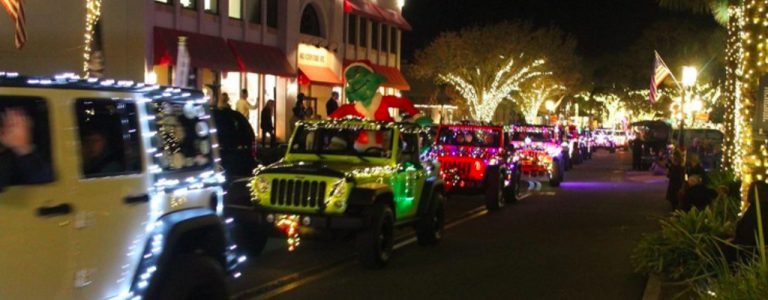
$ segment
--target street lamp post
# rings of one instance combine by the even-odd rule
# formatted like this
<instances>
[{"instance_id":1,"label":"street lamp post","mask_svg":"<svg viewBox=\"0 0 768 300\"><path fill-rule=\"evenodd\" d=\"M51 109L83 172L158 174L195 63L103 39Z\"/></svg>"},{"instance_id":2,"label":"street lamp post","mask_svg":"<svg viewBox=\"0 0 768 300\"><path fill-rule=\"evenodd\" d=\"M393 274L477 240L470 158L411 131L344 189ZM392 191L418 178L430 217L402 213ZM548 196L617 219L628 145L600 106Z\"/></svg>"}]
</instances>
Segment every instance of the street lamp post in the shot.
<instances>
[{"instance_id":1,"label":"street lamp post","mask_svg":"<svg viewBox=\"0 0 768 300\"><path fill-rule=\"evenodd\" d=\"M681 149L685 147L684 142L684 127L686 115L687 112L685 110L686 106L686 98L687 90L695 84L697 76L697 68L690 66L683 66L682 83L682 88L680 109L681 113L680 117L678 137L678 145Z\"/></svg>"}]
</instances>

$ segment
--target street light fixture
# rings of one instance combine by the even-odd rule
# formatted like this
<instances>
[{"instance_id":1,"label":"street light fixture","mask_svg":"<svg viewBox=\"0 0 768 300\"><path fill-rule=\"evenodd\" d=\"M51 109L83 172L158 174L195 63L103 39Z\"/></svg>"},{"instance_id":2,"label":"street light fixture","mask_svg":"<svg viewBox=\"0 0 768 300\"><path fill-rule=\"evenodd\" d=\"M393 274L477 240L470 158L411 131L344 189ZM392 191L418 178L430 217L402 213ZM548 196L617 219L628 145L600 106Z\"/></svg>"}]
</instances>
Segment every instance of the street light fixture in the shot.
<instances>
[{"instance_id":1,"label":"street light fixture","mask_svg":"<svg viewBox=\"0 0 768 300\"><path fill-rule=\"evenodd\" d=\"M547 100L545 103L545 107L548 111L553 112L554 112L555 108L555 104L554 101L550 100Z\"/></svg>"}]
</instances>

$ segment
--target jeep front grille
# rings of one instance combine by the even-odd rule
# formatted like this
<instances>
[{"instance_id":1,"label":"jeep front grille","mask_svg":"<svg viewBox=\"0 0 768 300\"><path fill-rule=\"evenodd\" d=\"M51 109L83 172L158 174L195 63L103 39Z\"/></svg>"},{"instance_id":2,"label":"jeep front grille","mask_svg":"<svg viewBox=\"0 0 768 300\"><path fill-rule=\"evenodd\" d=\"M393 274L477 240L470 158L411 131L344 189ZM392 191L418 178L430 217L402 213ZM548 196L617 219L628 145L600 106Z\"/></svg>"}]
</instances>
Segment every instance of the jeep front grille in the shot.
<instances>
[{"instance_id":1,"label":"jeep front grille","mask_svg":"<svg viewBox=\"0 0 768 300\"><path fill-rule=\"evenodd\" d=\"M273 179L270 196L270 204L275 205L301 207L317 208L324 204L326 191L326 183L321 181L299 180Z\"/></svg>"},{"instance_id":2,"label":"jeep front grille","mask_svg":"<svg viewBox=\"0 0 768 300\"><path fill-rule=\"evenodd\" d=\"M472 165L469 161L463 160L459 161L445 160L441 163L441 167L443 170L456 169L458 174L462 178L468 178L471 171Z\"/></svg>"}]
</instances>

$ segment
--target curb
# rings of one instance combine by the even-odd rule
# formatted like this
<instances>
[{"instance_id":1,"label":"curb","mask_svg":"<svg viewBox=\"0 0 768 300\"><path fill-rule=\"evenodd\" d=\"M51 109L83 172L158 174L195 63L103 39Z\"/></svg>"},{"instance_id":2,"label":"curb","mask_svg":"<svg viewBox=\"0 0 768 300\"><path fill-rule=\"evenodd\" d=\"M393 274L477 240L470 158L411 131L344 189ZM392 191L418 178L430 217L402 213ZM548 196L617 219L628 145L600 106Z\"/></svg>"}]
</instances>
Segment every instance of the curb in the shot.
<instances>
[{"instance_id":1,"label":"curb","mask_svg":"<svg viewBox=\"0 0 768 300\"><path fill-rule=\"evenodd\" d=\"M650 274L648 278L644 292L641 300L658 300L660 296L661 292L661 281L658 276L654 274Z\"/></svg>"}]
</instances>

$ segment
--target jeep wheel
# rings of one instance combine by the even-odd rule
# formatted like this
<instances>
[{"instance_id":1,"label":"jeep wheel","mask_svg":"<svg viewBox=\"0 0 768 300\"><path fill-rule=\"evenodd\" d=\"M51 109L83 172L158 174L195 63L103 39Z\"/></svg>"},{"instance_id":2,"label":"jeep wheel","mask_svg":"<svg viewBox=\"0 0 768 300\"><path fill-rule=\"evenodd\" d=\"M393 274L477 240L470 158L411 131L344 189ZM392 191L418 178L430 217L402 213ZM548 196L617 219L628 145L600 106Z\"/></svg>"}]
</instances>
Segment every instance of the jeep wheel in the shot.
<instances>
[{"instance_id":1,"label":"jeep wheel","mask_svg":"<svg viewBox=\"0 0 768 300\"><path fill-rule=\"evenodd\" d=\"M549 185L552 187L559 187L561 182L563 179L563 171L562 164L559 160L555 160L552 162L553 166L553 167L549 174Z\"/></svg>"},{"instance_id":2,"label":"jeep wheel","mask_svg":"<svg viewBox=\"0 0 768 300\"><path fill-rule=\"evenodd\" d=\"M367 216L370 216L371 223L369 228L365 229L357 234L356 239L358 259L361 264L366 268L371 269L378 269L384 267L390 259L392 254L394 242L394 216L391 208L382 202L378 202L368 210Z\"/></svg>"},{"instance_id":3,"label":"jeep wheel","mask_svg":"<svg viewBox=\"0 0 768 300\"><path fill-rule=\"evenodd\" d=\"M229 299L225 274L222 268L213 258L195 254L184 254L177 257L171 261L157 293L158 299L181 300L220 300Z\"/></svg>"},{"instance_id":4,"label":"jeep wheel","mask_svg":"<svg viewBox=\"0 0 768 300\"><path fill-rule=\"evenodd\" d=\"M256 223L244 223L242 224L237 224L233 231L234 241L250 256L259 256L267 244L269 236L268 231L264 226Z\"/></svg>"},{"instance_id":5,"label":"jeep wheel","mask_svg":"<svg viewBox=\"0 0 768 300\"><path fill-rule=\"evenodd\" d=\"M486 174L485 179L486 196L485 194L486 208L490 211L495 211L499 210L503 207L505 203L504 194L504 178L498 169L493 168L489 168L489 170Z\"/></svg>"},{"instance_id":6,"label":"jeep wheel","mask_svg":"<svg viewBox=\"0 0 768 300\"><path fill-rule=\"evenodd\" d=\"M441 191L434 191L431 201L430 209L419 221L416 225L418 244L424 246L435 245L439 243L443 236L445 219L445 201Z\"/></svg>"},{"instance_id":7,"label":"jeep wheel","mask_svg":"<svg viewBox=\"0 0 768 300\"><path fill-rule=\"evenodd\" d=\"M509 186L505 186L504 197L506 203L512 203L517 202L521 194L521 174L519 170L515 170L511 177Z\"/></svg>"}]
</instances>

